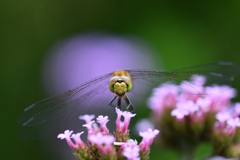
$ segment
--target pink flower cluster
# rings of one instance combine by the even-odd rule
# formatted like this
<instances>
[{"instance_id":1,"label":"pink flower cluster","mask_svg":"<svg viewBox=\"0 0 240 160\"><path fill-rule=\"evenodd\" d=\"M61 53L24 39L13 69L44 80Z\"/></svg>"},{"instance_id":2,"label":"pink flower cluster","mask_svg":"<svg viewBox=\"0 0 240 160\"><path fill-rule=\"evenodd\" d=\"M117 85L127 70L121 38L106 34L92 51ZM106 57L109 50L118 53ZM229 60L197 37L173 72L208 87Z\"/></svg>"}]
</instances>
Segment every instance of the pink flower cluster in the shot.
<instances>
[{"instance_id":1,"label":"pink flower cluster","mask_svg":"<svg viewBox=\"0 0 240 160\"><path fill-rule=\"evenodd\" d=\"M205 87L203 86L205 82L205 78L201 76L194 75L191 82L185 81L179 86L170 83L164 84L159 87L154 89L152 97L149 100L149 106L154 112L155 116L160 116L165 110L167 108L173 109L171 115L175 117L180 120L186 116L190 116L192 118L198 118L199 120L203 119L204 113L209 112L214 112L216 113L220 111L229 107L230 102L231 98L235 97L236 93L235 89L228 86L211 86Z\"/></svg>"},{"instance_id":2,"label":"pink flower cluster","mask_svg":"<svg viewBox=\"0 0 240 160\"><path fill-rule=\"evenodd\" d=\"M237 128L240 127L240 117L239 119L240 114L239 111L240 103L236 103L231 109L224 110L220 112L217 113L215 117L216 117L217 121L216 123L215 121L214 129L217 130L223 134L227 136L232 136L234 135Z\"/></svg>"},{"instance_id":3,"label":"pink flower cluster","mask_svg":"<svg viewBox=\"0 0 240 160\"><path fill-rule=\"evenodd\" d=\"M83 132L78 133L73 135L73 131L66 130L65 132L58 135L58 138L62 139L66 139L66 140L69 145L74 151L74 153L78 159L109 159L113 160L122 159L134 160L145 159L149 158L150 147L152 143L153 139L159 132L158 130L154 130L150 129L145 132L140 132L140 136L143 136L142 142L138 145L136 140L131 140L129 136L129 131L128 126L129 128L130 119L136 115L126 111L120 111L117 107L116 110L117 115L116 124L116 130L114 134L110 134L108 129L106 125L109 120L107 116L103 116L101 115L96 118L98 124L93 120L95 116L93 115L85 115L78 117L86 122L83 126L87 128L88 132L88 145L82 142L80 137ZM124 117L124 121L120 121L122 116Z\"/></svg>"},{"instance_id":4,"label":"pink flower cluster","mask_svg":"<svg viewBox=\"0 0 240 160\"><path fill-rule=\"evenodd\" d=\"M197 145L202 141L212 141L214 148L213 154L234 158L232 157L240 156L240 150L235 151L240 148L240 135L239 137L240 129L240 103L232 104L230 100L236 96L236 90L228 86L220 86L216 85L204 87L205 77L197 75L194 75L190 81L183 81L180 86L168 83L167 84L163 84L158 88L154 89L152 96L149 100L149 108L152 110L155 126L162 131L160 137L160 143L166 146L173 146L178 149L179 149L187 143L190 149Z\"/></svg>"}]
</instances>

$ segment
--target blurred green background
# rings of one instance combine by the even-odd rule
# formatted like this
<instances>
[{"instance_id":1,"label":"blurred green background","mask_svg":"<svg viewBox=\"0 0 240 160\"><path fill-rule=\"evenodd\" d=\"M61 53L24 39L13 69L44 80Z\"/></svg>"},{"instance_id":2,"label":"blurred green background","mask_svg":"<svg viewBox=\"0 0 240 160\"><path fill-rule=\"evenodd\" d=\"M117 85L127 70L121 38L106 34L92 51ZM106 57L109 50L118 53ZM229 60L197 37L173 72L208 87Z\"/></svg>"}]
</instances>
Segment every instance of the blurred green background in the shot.
<instances>
[{"instance_id":1,"label":"blurred green background","mask_svg":"<svg viewBox=\"0 0 240 160\"><path fill-rule=\"evenodd\" d=\"M1 128L1 149L0 159L11 159L38 160L47 159L41 147L38 142L24 141L18 139L17 134L18 130L17 117L24 107L45 97L41 84L40 77L41 66L46 53L55 42L61 39L72 35L90 30L101 30L121 35L135 35L147 41L160 55L156 54L154 58L161 58L164 64L164 69L172 69L210 62L223 61L231 61L240 64L240 1L219 1L218 3L206 1L161 1L155 2L133 1L81 1L71 0L67 1L59 0L25 0L19 1L10 0L6 1L0 1L0 79L1 114L0 118ZM159 156L159 152L153 152L152 159L165 159L166 153ZM235 88L240 89L239 81L240 77L237 77L233 85Z\"/></svg>"}]
</instances>

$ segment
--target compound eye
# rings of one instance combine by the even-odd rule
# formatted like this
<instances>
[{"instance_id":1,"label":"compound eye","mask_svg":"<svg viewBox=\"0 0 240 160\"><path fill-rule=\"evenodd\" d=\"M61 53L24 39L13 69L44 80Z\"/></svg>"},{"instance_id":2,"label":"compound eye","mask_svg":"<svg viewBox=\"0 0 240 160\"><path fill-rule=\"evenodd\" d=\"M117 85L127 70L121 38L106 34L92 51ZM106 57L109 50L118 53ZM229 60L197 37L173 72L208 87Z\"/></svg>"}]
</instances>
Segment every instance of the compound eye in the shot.
<instances>
[{"instance_id":1,"label":"compound eye","mask_svg":"<svg viewBox=\"0 0 240 160\"><path fill-rule=\"evenodd\" d=\"M111 92L114 92L114 85L120 77L119 76L115 76L111 78L109 84L109 88Z\"/></svg>"},{"instance_id":2,"label":"compound eye","mask_svg":"<svg viewBox=\"0 0 240 160\"><path fill-rule=\"evenodd\" d=\"M114 84L116 83L109 83L109 88L111 92L114 92Z\"/></svg>"},{"instance_id":3,"label":"compound eye","mask_svg":"<svg viewBox=\"0 0 240 160\"><path fill-rule=\"evenodd\" d=\"M127 85L127 92L131 91L132 87L132 83L130 82L131 83L126 83Z\"/></svg>"}]
</instances>

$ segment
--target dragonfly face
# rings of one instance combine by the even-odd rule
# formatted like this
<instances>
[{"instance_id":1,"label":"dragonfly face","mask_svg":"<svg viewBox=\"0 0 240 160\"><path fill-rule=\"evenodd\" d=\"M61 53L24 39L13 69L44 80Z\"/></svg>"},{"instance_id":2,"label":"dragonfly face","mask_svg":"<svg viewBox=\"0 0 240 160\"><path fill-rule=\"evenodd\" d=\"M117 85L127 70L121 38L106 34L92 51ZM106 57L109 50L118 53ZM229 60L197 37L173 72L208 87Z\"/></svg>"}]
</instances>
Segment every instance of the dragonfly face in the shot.
<instances>
[{"instance_id":1,"label":"dragonfly face","mask_svg":"<svg viewBox=\"0 0 240 160\"><path fill-rule=\"evenodd\" d=\"M75 132L81 130L81 121L78 120L78 116L86 114L105 115L111 116L115 114L114 110L108 105L121 108L121 100L124 99L127 105L127 110L131 111L135 110L130 100L131 99L135 105L139 102L144 104L146 103L140 100L145 99L139 96L140 95L150 92L151 89L165 82L180 83L190 91L190 94L199 94L198 86L194 84L188 83L193 75L201 75L205 77L206 85L218 84L221 85L231 85L234 76L240 73L240 66L230 62L218 62L216 63L207 64L185 68L179 70L171 71L147 70L142 69L138 70L125 70L117 71L97 77L66 92L40 101L33 104L26 108L20 115L18 119L18 122L21 126L19 134L22 139L39 139L51 137L55 137L60 133L67 129L74 130ZM117 97L117 106L112 104ZM45 134L40 134L43 129L45 130ZM121 109L125 111L125 107ZM114 92L115 96L112 98ZM143 90L147 88L149 90Z\"/></svg>"},{"instance_id":2,"label":"dragonfly face","mask_svg":"<svg viewBox=\"0 0 240 160\"><path fill-rule=\"evenodd\" d=\"M109 88L111 92L116 93L116 96L110 101L109 105L114 106L112 107L117 107L121 109L121 99L124 98L124 101L125 99L127 105L127 109L132 112L133 110L134 112L134 108L126 94L127 92L131 91L132 87L132 79L129 73L125 70L120 70L122 71L114 71L110 80L109 84ZM118 102L117 106L113 105L112 103L118 96Z\"/></svg>"}]
</instances>

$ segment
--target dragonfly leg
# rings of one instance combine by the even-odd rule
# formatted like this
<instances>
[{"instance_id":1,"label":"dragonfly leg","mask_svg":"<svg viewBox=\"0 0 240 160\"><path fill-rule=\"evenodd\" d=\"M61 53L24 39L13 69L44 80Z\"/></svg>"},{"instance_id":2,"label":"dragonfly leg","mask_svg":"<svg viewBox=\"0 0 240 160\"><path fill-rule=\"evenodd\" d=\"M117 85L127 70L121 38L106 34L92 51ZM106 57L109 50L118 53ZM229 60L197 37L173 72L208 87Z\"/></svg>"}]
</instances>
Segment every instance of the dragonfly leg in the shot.
<instances>
[{"instance_id":1,"label":"dragonfly leg","mask_svg":"<svg viewBox=\"0 0 240 160\"><path fill-rule=\"evenodd\" d=\"M118 107L121 111L121 97L116 95L110 102L109 105L113 107ZM118 101L117 105L114 105L112 104L113 102L118 96Z\"/></svg>"},{"instance_id":2,"label":"dragonfly leg","mask_svg":"<svg viewBox=\"0 0 240 160\"><path fill-rule=\"evenodd\" d=\"M118 106L117 106L121 111L121 97L119 95L118 102Z\"/></svg>"},{"instance_id":3,"label":"dragonfly leg","mask_svg":"<svg viewBox=\"0 0 240 160\"><path fill-rule=\"evenodd\" d=\"M125 94L124 98L127 104L127 110L131 112L134 112L135 108L134 110L134 107L131 102L127 95Z\"/></svg>"},{"instance_id":4,"label":"dragonfly leg","mask_svg":"<svg viewBox=\"0 0 240 160\"><path fill-rule=\"evenodd\" d=\"M109 105L113 107L119 107L112 104L113 102L118 96L117 95L114 97L113 98L110 102Z\"/></svg>"}]
</instances>

